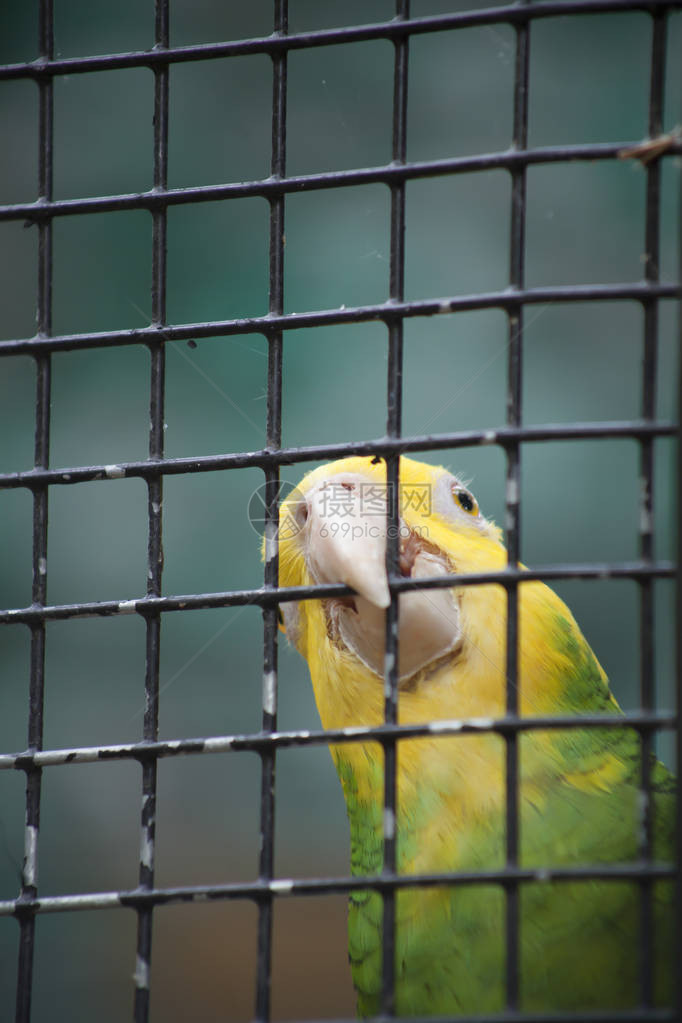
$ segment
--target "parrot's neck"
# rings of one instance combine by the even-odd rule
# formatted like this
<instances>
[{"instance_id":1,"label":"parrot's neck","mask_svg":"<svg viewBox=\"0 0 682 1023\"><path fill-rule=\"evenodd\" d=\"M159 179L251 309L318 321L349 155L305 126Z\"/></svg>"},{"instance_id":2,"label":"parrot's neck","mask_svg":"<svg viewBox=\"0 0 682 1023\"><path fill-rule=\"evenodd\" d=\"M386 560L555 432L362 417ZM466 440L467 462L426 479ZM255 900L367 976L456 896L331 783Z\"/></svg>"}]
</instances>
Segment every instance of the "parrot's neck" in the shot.
<instances>
[{"instance_id":1,"label":"parrot's neck","mask_svg":"<svg viewBox=\"0 0 682 1023\"><path fill-rule=\"evenodd\" d=\"M485 732L478 734L431 735L399 742L397 764L398 852L401 871L439 871L453 862L494 868L503 862L506 744L500 734ZM398 717L400 724L448 720L493 719L504 717L506 698L506 597L499 586L474 587L461 598L465 641L462 651L430 673L419 673L413 683L400 689ZM600 668L565 605L541 583L528 583L522 587L518 679L520 713L524 715L583 712L618 712ZM381 678L350 654L332 645L324 629L324 613L319 608L320 619L308 633L325 639L307 652L319 713L324 729L382 725L384 721L384 687ZM382 868L382 845L367 836L383 835L384 774L381 744L354 742L331 749L344 789L354 850L365 847L366 853L354 852L354 870L361 873ZM552 732L535 732L523 737L520 768L523 798L540 805L543 788L562 765L566 772L575 736ZM477 833L482 821L486 821L485 864L478 862L470 835ZM573 693L579 707L566 696Z\"/></svg>"}]
</instances>

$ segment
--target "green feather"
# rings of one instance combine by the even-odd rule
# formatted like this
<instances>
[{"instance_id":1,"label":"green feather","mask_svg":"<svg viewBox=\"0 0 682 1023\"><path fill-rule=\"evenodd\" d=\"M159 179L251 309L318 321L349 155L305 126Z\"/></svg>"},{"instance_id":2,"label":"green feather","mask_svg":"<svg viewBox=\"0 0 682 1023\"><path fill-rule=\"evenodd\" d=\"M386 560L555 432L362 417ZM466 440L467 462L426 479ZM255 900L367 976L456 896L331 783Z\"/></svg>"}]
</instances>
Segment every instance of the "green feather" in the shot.
<instances>
[{"instance_id":1,"label":"green feather","mask_svg":"<svg viewBox=\"0 0 682 1023\"><path fill-rule=\"evenodd\" d=\"M645 880L555 880L551 868L638 863L645 823L650 830L654 860L672 862L675 783L663 765L649 761L651 806L642 806L642 745L637 731L614 722L613 727L528 730L518 734L518 863L537 876L518 885L520 1009L535 1012L634 1009L642 1002L639 988L643 893L651 893L655 1005L670 1006L672 997L672 884ZM398 811L396 826L397 864L399 873L497 871L505 865L505 738L484 732L474 735L429 736L397 743ZM507 893L502 885L485 882L403 889L396 892L395 997L397 1015L452 1015L504 1012L505 1006ZM491 718L504 713L507 598L501 586L452 587L461 634L456 649L433 639L434 658L400 681L399 721L412 724L458 717ZM529 580L519 584L518 697L521 714L616 715L620 713L601 668L565 604L544 584ZM383 902L370 880L383 870L383 762L380 743L333 746L350 822L352 874L370 879L367 887L351 894L349 909L349 952L360 1014L377 1014L381 1007ZM307 660L324 728L380 724L383 712L383 682L371 665L381 663L375 617L354 604L372 654L367 660L339 627L340 606L332 601L302 601L297 609L285 604L286 631ZM400 457L401 490L426 486L434 501L428 512L403 499L400 513L411 534L401 546L408 572L411 555L420 547L444 571L464 574L501 570L508 562L498 529L479 514L473 497L466 508L457 502L462 484L445 470ZM326 545L314 500L304 530L280 540L280 586L306 585L321 578L346 582L373 606L382 587L355 569L363 557L383 563L383 550L364 541L353 552ZM296 502L328 486L339 472L385 486L386 472L379 459L352 458L317 468L301 482ZM284 503L283 516L295 515L298 505Z\"/></svg>"},{"instance_id":2,"label":"green feather","mask_svg":"<svg viewBox=\"0 0 682 1023\"><path fill-rule=\"evenodd\" d=\"M538 868L637 861L642 823L640 791L641 759L638 734L627 729L571 729L522 734L519 739L520 778L543 776L549 781L540 806L522 779L520 806L520 866ZM638 932L641 926L641 886L633 881L552 882L549 878L520 885L520 1008L527 1011L625 1009L639 1005ZM396 958L396 1013L400 1015L502 1012L505 1006L505 896L501 886L479 884L435 889L405 889L397 893ZM381 989L382 898L369 890L351 894L349 912L349 955L360 1015L379 1014ZM336 748L335 757L344 790L351 829L351 870L356 876L379 874L383 861L382 812L383 775L380 762L372 761L374 800L361 802L351 765ZM556 640L573 664L565 688L572 709L588 713L619 713L593 655L580 633L565 620L558 623ZM475 817L458 836L459 855L451 862L451 870L496 870L504 863L504 820L501 812L496 818ZM652 883L655 1004L669 1006L672 995L672 933L671 884ZM664 766L652 759L651 768L654 858L672 860L675 782ZM410 863L424 827L442 807L425 777L417 805L399 807L398 863ZM565 777L613 763L621 777L604 788L586 792Z\"/></svg>"}]
</instances>

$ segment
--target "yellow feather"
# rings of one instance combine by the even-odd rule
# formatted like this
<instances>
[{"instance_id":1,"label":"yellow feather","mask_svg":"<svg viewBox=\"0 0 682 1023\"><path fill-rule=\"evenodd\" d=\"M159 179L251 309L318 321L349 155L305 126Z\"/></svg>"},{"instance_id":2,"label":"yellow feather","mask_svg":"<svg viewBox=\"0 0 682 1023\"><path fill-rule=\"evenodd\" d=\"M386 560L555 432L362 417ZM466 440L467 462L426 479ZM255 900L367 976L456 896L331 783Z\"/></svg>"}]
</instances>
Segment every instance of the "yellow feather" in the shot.
<instances>
[{"instance_id":1,"label":"yellow feather","mask_svg":"<svg viewBox=\"0 0 682 1023\"><path fill-rule=\"evenodd\" d=\"M402 873L445 872L455 869L494 869L505 864L506 746L503 736L483 730L480 734L430 735L397 743L398 869ZM606 730L535 730L519 735L520 863L529 865L580 861L586 848L601 858L600 842L608 843L616 825L626 831L637 810L631 776L637 755L637 738L625 728ZM479 962L496 962L493 920L503 922L502 892L491 888L473 893L487 909L469 932L466 923L472 904L465 889L407 889L397 896L398 946L406 979L397 992L399 1014L454 1011L465 1005L501 1007L502 958L487 979L478 978L480 1001L468 988L468 939L474 933ZM453 586L462 644L400 682L398 704L399 724L505 717L506 702L507 593L503 585ZM588 707L606 713L619 710L603 673L565 603L542 582L519 582L518 709L522 716L576 714ZM284 609L288 636L307 660L322 725L326 729L381 725L384 720L384 679L338 638L323 601L312 599ZM401 517L412 532L437 549L454 574L498 572L508 564L499 528L477 516L470 522L464 514L448 517L412 498L416 490L452 483L446 469L400 458ZM332 746L352 821L366 829L355 834L355 874L381 868L381 808L383 804L383 751L377 741ZM351 913L351 944L354 978L363 1012L375 1011L380 971L376 898L359 894ZM560 990L540 971L533 940L558 948L561 936L546 933L545 908L555 896L548 890L537 919L525 921L524 971L553 1006L591 1004L593 983L578 960L574 977ZM291 521L299 496L339 473L354 474L385 486L385 463L351 457L313 470L282 506L280 523ZM280 531L280 586L311 585L303 538L293 530ZM569 927L596 926L589 901L582 917L564 888L557 896L557 913L568 912ZM617 790L617 803L590 804L592 817L581 817L586 800ZM464 986L449 994L450 971L463 969ZM463 928L456 949L448 943L457 927ZM605 858L619 858L620 850L606 845ZM599 899L613 899L615 890L606 886ZM528 987L524 999L535 1008L533 989ZM545 814L554 821L555 833L546 831ZM435 968L440 988L428 979ZM568 929L572 949L578 936Z\"/></svg>"},{"instance_id":2,"label":"yellow feather","mask_svg":"<svg viewBox=\"0 0 682 1023\"><path fill-rule=\"evenodd\" d=\"M399 723L421 723L432 720L502 717L506 706L506 636L507 596L501 584L454 588L460 607L465 645L455 667L446 662L433 670L423 670L399 693ZM444 774L443 796L453 821L504 807L504 742L498 735L459 737L457 742L428 738L400 743L399 798L410 801L420 777ZM324 728L379 725L385 720L383 686L376 675L349 652L328 641L325 615L321 601L309 600L299 604L300 636L296 645L308 662L318 708ZM526 715L555 713L561 699L561 680L571 663L558 651L547 632L548 617L560 616L577 630L572 614L560 598L542 582L530 581L519 586L520 643L518 672L520 713ZM415 488L434 487L445 469L401 457L401 515L412 530L427 530L428 541L447 554L457 573L476 573L501 570L507 565L507 553L500 539L500 530L490 522L485 532L442 519L432 507L427 514L409 504ZM354 473L385 485L385 463L354 456L319 468L308 474L282 508L281 521L292 514L296 498L332 473ZM294 535L280 541L280 586L308 585L312 582L301 546ZM369 785L367 763L381 757L379 745L344 744L343 755L354 766L360 786ZM579 788L615 781L621 762L601 764L591 780L580 772L564 778ZM537 748L549 745L549 735L535 735ZM370 798L369 788L360 795Z\"/></svg>"}]
</instances>

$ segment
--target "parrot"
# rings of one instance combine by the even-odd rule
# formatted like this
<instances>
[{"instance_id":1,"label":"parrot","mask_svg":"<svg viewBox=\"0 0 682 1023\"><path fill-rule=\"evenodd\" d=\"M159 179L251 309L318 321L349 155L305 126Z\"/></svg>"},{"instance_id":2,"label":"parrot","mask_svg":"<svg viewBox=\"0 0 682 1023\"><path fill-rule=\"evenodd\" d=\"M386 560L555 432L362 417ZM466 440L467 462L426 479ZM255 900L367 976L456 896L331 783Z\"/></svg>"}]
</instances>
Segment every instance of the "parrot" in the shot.
<instances>
[{"instance_id":1,"label":"parrot","mask_svg":"<svg viewBox=\"0 0 682 1023\"><path fill-rule=\"evenodd\" d=\"M638 733L624 727L532 729L518 733L518 865L539 873L519 883L519 1009L528 1012L626 1010L640 1005L638 934L642 925L640 883L630 878L551 880L551 868L637 862L642 832L641 754ZM322 465L309 472L280 505L278 539L280 587L341 583L353 590L350 596L280 602L280 622L288 640L306 658L323 729L384 724L385 615L391 599L386 568L386 462L359 455ZM444 735L435 730L396 741L396 871L400 875L501 870L505 865L506 739L492 730ZM503 585L487 583L406 591L398 596L398 724L403 725L458 720L489 721L506 716L507 597ZM502 1013L506 1007L505 890L485 879L479 884L400 887L395 894L395 1014L399 1016ZM451 471L399 456L399 570L402 578L420 579L504 570L509 560L499 527L483 516L472 492ZM544 582L519 582L518 711L520 716L622 715L605 674L565 603ZM351 875L366 877L382 873L384 849L384 758L379 742L364 741L329 744L345 799L350 829ZM381 1012L383 899L371 886L349 893L348 957L361 1018ZM654 1003L669 1007L672 997L673 922L671 880L651 881ZM657 863L672 861L676 780L652 754L650 766L652 856Z\"/></svg>"}]
</instances>

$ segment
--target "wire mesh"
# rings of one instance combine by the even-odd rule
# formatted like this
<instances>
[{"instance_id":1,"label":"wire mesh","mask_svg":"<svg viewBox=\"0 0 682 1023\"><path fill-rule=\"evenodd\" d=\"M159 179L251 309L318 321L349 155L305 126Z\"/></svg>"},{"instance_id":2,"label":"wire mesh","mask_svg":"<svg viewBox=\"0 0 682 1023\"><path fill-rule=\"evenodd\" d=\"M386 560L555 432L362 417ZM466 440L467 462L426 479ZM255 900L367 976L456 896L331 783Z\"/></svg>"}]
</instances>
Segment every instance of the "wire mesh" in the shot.
<instances>
[{"instance_id":1,"label":"wire mesh","mask_svg":"<svg viewBox=\"0 0 682 1023\"><path fill-rule=\"evenodd\" d=\"M0 356L31 355L36 365L34 468L0 475L0 488L29 490L33 500L32 604L0 611L0 624L30 630L30 681L27 750L0 756L0 767L26 774L25 850L20 894L0 903L0 915L16 917L20 928L16 1007L17 1023L31 1019L36 917L40 914L126 907L138 918L133 1019L148 1021L154 909L171 902L247 899L258 907L255 1019L270 1020L274 904L278 898L366 889L369 881L356 877L277 878L274 859L276 762L280 749L376 739L385 750L384 871L369 884L383 896L382 1015L391 1016L395 1006L395 893L403 887L496 883L505 887L506 1012L486 1019L532 1018L519 1009L519 885L546 878L546 873L519 864L518 736L532 729L633 727L641 738L645 820L637 863L551 869L553 880L612 878L637 880L641 895L639 943L640 1008L626 1012L555 1014L553 1020L674 1020L679 1012L654 1008L652 884L658 878L679 878L679 870L653 862L650 757L658 731L679 729L677 715L656 709L654 581L677 578L674 564L654 557L654 441L678 434L674 423L657 418L655 398L659 304L681 298L680 284L660 277L661 165L682 153L679 137L664 135L666 18L681 5L673 0L554 0L419 17L410 16L409 0L397 0L394 19L375 24L289 33L287 0L275 0L272 35L198 45L170 46L168 0L157 0L154 48L102 56L55 58L52 0L39 0L39 57L29 62L0 66L0 81L36 81L39 93L39 199L0 206L0 221L23 221L39 230L36 335L0 341ZM506 716L491 722L461 721L438 724L438 735L495 732L506 743L506 863L496 871L400 876L396 856L396 746L402 738L430 735L431 726L398 725L398 595L411 589L501 583L507 591ZM386 461L390 495L388 564L392 602L386 617L385 725L336 731L277 730L278 610L280 603L348 594L340 584L282 589L278 585L277 527L281 467L351 454L382 456ZM520 580L629 579L639 588L640 644L640 709L621 718L520 717L517 693L518 585ZM652 20L647 144L630 142L528 147L529 62L533 26L545 18L644 11ZM520 572L522 451L552 440L630 438L639 444L641 487L639 558L635 561L548 565ZM615 160L625 153L646 165L644 280L626 283L527 287L524 272L528 170L542 165ZM531 426L523 425L523 319L527 307L554 301L564 303L635 301L644 310L640 419ZM417 581L399 577L398 565L398 482L400 453L453 450L479 446L496 446L505 454L507 568L500 572ZM248 751L260 757L260 855L257 881L168 887L154 885L157 767L161 759ZM413 38L483 26L511 25L515 34L512 140L505 151L419 161L407 159L409 45ZM392 153L387 165L291 176L286 171L287 61L293 51L384 40L393 45ZM43 768L110 760L137 761L142 765L139 880L136 889L62 895L38 894L37 857ZM263 619L262 723L254 733L159 741L159 686L162 622L167 614L250 605L261 607ZM145 710L141 742L43 750L46 626L72 617L140 615L146 627ZM272 127L270 175L264 180L169 189L169 72L175 65L266 54L272 62ZM496 291L414 300L405 298L406 186L411 181L494 170L509 172L511 184L508 286ZM285 207L292 195L380 183L390 191L389 296L385 303L285 313ZM154 78L153 187L145 192L68 199L53 198L53 91L62 76L150 68ZM508 320L507 424L491 429L403 435L403 331L407 320L484 309L502 310ZM166 596L162 586L163 488L165 477L249 468L262 470L265 480L265 575L261 588ZM328 444L285 446L282 442L283 355L287 331L370 322L382 322L388 339L386 435L374 440ZM177 324L167 322L167 216L174 207L261 197L269 206L269 302L266 316ZM258 334L267 340L267 423L265 445L257 450L170 458L164 455L165 352L169 341ZM132 477L145 481L148 499L147 594L138 598L52 604L47 599L48 503L51 488ZM144 328L58 334L52 330L53 228L59 218L131 210L148 212L152 217L151 324ZM58 468L50 467L51 359L61 352L143 345L151 351L149 453L143 460Z\"/></svg>"}]
</instances>

